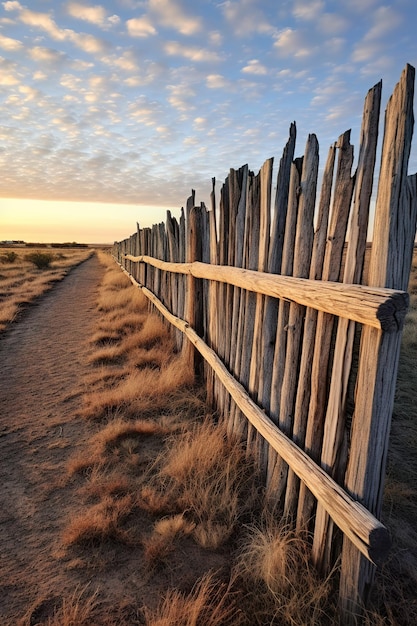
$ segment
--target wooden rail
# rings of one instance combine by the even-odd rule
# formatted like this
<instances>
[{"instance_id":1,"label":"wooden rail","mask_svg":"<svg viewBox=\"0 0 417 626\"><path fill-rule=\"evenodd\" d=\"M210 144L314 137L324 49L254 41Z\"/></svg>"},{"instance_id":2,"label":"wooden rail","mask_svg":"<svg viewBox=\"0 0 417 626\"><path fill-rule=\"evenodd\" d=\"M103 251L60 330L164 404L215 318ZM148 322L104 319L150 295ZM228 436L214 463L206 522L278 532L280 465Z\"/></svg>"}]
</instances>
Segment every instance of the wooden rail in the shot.
<instances>
[{"instance_id":1,"label":"wooden rail","mask_svg":"<svg viewBox=\"0 0 417 626\"><path fill-rule=\"evenodd\" d=\"M340 317L348 319L389 332L402 329L409 302L408 292L391 289L376 288L360 285L341 283L323 282L287 276L275 275L233 267L207 264L199 262L187 263L176 263L168 262L145 255L135 256L128 254L123 257L131 262L142 262L165 271L193 276L197 278L211 280L243 288L249 291L293 302Z\"/></svg>"}]
</instances>

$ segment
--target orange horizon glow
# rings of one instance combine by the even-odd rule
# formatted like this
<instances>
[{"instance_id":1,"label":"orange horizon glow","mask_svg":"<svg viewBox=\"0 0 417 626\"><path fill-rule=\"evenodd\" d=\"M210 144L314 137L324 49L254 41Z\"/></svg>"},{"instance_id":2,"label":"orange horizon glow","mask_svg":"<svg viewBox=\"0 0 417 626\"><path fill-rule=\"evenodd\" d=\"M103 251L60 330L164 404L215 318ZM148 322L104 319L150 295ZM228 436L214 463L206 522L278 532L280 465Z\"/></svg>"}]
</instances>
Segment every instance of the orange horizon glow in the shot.
<instances>
[{"instance_id":1,"label":"orange horizon glow","mask_svg":"<svg viewBox=\"0 0 417 626\"><path fill-rule=\"evenodd\" d=\"M156 223L166 220L166 213L168 209L175 215L180 212L170 207L105 203L42 200L11 198L0 198L0 241L22 240L28 243L64 243L69 242L106 244L125 239L135 232L137 221L141 227L149 227Z\"/></svg>"}]
</instances>

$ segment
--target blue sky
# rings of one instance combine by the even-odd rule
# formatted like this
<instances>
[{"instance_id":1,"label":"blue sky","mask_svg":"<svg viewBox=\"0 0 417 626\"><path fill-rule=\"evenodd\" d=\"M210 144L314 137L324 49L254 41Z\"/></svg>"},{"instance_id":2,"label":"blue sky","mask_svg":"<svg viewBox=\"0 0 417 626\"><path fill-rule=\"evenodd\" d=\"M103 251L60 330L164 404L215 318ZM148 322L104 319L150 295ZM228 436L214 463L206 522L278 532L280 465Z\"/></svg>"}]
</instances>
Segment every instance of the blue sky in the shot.
<instances>
[{"instance_id":1,"label":"blue sky","mask_svg":"<svg viewBox=\"0 0 417 626\"><path fill-rule=\"evenodd\" d=\"M246 164L256 172L266 158L274 156L278 164L291 121L297 122L297 155L301 155L309 132L318 136L322 165L329 147L343 131L352 127L352 141L357 151L363 102L369 88L383 78L383 108L406 63L417 64L417 6L414 0L399 0L389 3L376 0L229 0L221 1L157 0L102 2L39 0L9 0L0 2L0 238L30 238L29 226L37 240L79 240L93 237L95 223L100 241L122 238L135 230L136 221L147 226L163 218L167 207L177 214L193 187L199 201L208 202L212 176L222 183L230 168ZM409 172L417 171L417 150L413 147ZM49 201L40 205L29 200Z\"/></svg>"}]
</instances>

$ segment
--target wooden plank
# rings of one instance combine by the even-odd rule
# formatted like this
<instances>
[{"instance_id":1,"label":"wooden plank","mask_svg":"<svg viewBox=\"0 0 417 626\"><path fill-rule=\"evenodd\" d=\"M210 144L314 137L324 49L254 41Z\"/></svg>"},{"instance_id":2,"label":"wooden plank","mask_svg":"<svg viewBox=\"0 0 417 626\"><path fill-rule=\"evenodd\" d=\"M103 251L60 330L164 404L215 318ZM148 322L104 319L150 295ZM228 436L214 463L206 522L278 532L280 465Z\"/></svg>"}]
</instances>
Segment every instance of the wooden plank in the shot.
<instances>
[{"instance_id":1,"label":"wooden plank","mask_svg":"<svg viewBox=\"0 0 417 626\"><path fill-rule=\"evenodd\" d=\"M271 392L269 414L273 423L278 424L282 382L285 369L285 361L287 337L287 329L290 303L285 298L279 302L276 335L272 365ZM299 199L301 188L300 182L303 164L303 157L295 159L291 166L288 202L281 265L281 274L285 276L291 276L293 271L294 252ZM275 503L277 494L281 494L283 482L280 474L276 472L278 457L271 448L268 453L266 482L268 492Z\"/></svg>"},{"instance_id":2,"label":"wooden plank","mask_svg":"<svg viewBox=\"0 0 417 626\"><path fill-rule=\"evenodd\" d=\"M316 329L318 311L310 307L306 309L298 383L294 413L294 420L292 438L297 445L303 446L306 432L311 389L311 370L314 352L314 341ZM310 279L317 280L321 278L325 252L333 182L334 167L336 151L336 143L330 147L323 174L316 226L314 237L310 273ZM297 508L300 483L298 477L290 468L288 476L287 487L285 499L285 514L290 517L294 516Z\"/></svg>"},{"instance_id":3,"label":"wooden plank","mask_svg":"<svg viewBox=\"0 0 417 626\"><path fill-rule=\"evenodd\" d=\"M365 100L363 116L353 209L349 233L347 253L345 263L343 281L349 283L357 283L361 282L365 254L369 212L375 166L381 98L382 83L380 82L369 91ZM344 474L347 460L346 454L342 454L344 436L345 432L346 402L349 378L352 364L355 329L355 323L341 318L338 323L333 366L325 422L321 461L322 467L335 479ZM331 553L333 532L331 520L320 504L317 508L312 555L315 562L323 572L328 571L332 565Z\"/></svg>"},{"instance_id":4,"label":"wooden plank","mask_svg":"<svg viewBox=\"0 0 417 626\"><path fill-rule=\"evenodd\" d=\"M208 338L207 336L208 345L217 352L218 341L217 332L217 325L216 320L218 307L217 302L217 296L218 284L214 281L209 281L208 319ZM210 197L211 205L211 209L209 213L210 243L210 262L213 266L218 264L218 249L217 230L216 209L215 178L212 178L212 189ZM211 367L207 373L207 391L208 401L211 406L215 406L216 389L216 379Z\"/></svg>"},{"instance_id":5,"label":"wooden plank","mask_svg":"<svg viewBox=\"0 0 417 626\"><path fill-rule=\"evenodd\" d=\"M270 237L271 217L271 191L272 179L273 157L264 162L260 171L260 202L259 206L260 212L259 244L258 271L266 272L268 268L268 261ZM260 371L263 358L262 352L263 342L262 338L263 334L263 327L265 300L263 295L258 293L256 297L256 301L254 325L254 332L250 365L249 380L249 392L253 398L259 398ZM261 462L262 443L249 424L248 431L248 450ZM253 438L253 446L250 445Z\"/></svg>"},{"instance_id":6,"label":"wooden plank","mask_svg":"<svg viewBox=\"0 0 417 626\"><path fill-rule=\"evenodd\" d=\"M213 369L222 383L251 423L277 452L281 455L325 507L342 530L368 559L375 561L383 559L390 545L389 535L386 528L360 504L348 495L328 474L276 427L250 397L242 385L233 378L217 355L194 331L185 320L181 320L168 311L151 291L137 284L133 277L129 277L132 283L139 287L171 324L177 327L183 332Z\"/></svg>"},{"instance_id":7,"label":"wooden plank","mask_svg":"<svg viewBox=\"0 0 417 626\"><path fill-rule=\"evenodd\" d=\"M240 374L242 347L243 318L245 314L246 293L241 288L235 287L233 295L232 316L232 328L230 352L229 369L234 376L239 380ZM246 259L244 251L245 241L246 207L247 209L247 191L249 171L247 164L239 170L240 195L235 222L235 240L234 267L243 267ZM245 428L242 423L240 412L236 404L232 402L230 407L229 432L242 435Z\"/></svg>"},{"instance_id":8,"label":"wooden plank","mask_svg":"<svg viewBox=\"0 0 417 626\"><path fill-rule=\"evenodd\" d=\"M390 332L402 327L409 301L408 295L405 291L361 285L316 281L288 276L273 275L244 269L210 265L198 262L192 263L165 263L146 255L134 259L138 261L174 272L220 282L229 282L236 286L242 287L251 292L260 293L289 301L293 301L305 306L337 316L346 318Z\"/></svg>"},{"instance_id":9,"label":"wooden plank","mask_svg":"<svg viewBox=\"0 0 417 626\"><path fill-rule=\"evenodd\" d=\"M268 263L268 272L277 274L281 272L282 259L286 220L287 216L291 166L294 156L296 140L296 127L294 122L290 127L289 138L283 152L278 169L273 221L271 232L271 239ZM272 370L271 363L273 362L276 339L278 316L279 302L276 298L266 297L263 335L263 361L261 367L261 372L259 390L259 396L262 407L268 412L270 411L270 403L272 379Z\"/></svg>"},{"instance_id":10,"label":"wooden plank","mask_svg":"<svg viewBox=\"0 0 417 626\"><path fill-rule=\"evenodd\" d=\"M294 252L293 275L298 278L304 278L308 277L310 270L314 228L313 222L315 209L319 155L319 148L317 139L315 135L309 135L306 146L301 177L301 192L299 203ZM291 301L289 308L285 362L280 399L280 405L278 421L279 428L289 436L292 432L295 399L298 381L300 351L305 315L305 307ZM285 489L288 466L282 459L278 457L274 472L280 477L279 484L279 490L276 495L279 502ZM288 510L283 513L288 514Z\"/></svg>"},{"instance_id":11,"label":"wooden plank","mask_svg":"<svg viewBox=\"0 0 417 626\"><path fill-rule=\"evenodd\" d=\"M256 297L253 292L242 289L237 332L237 345L233 370L237 379L248 389L249 382L250 358L253 341L253 334ZM245 203L245 217L243 227L242 264L242 268L249 269L256 269L258 257L260 219L257 196L259 192L259 176L255 177L253 172L247 170L246 181L246 194L242 199ZM239 409L235 403L232 409L233 431L243 438L247 435L248 426L247 421L241 413Z\"/></svg>"},{"instance_id":12,"label":"wooden plank","mask_svg":"<svg viewBox=\"0 0 417 626\"><path fill-rule=\"evenodd\" d=\"M398 288L406 288L409 279L411 252L414 243L416 228L416 209L415 178L407 178L408 163L414 122L413 105L415 69L407 65L389 101L385 116L385 126L376 206L372 247L368 279L370 285ZM386 460L401 337L401 331L394 333L384 333L374 328L365 328L362 333L355 408L352 420L350 455L345 480L347 490L378 517L381 509ZM366 566L358 551L345 539L343 543L340 589L340 599L342 608L347 615L358 613L374 576L374 568Z\"/></svg>"},{"instance_id":13,"label":"wooden plank","mask_svg":"<svg viewBox=\"0 0 417 626\"><path fill-rule=\"evenodd\" d=\"M339 277L342 257L351 203L354 179L351 174L353 159L353 147L350 143L350 131L346 131L339 138L337 145L339 153L332 210L322 272L324 281L336 281ZM311 387L315 393L311 395L305 441L305 449L316 462L320 459L328 385L328 371L330 360L330 348L334 321L334 317L327 313L319 312L317 320L315 344L311 375ZM307 526L311 518L315 500L301 483L297 514L297 527L302 528Z\"/></svg>"},{"instance_id":14,"label":"wooden plank","mask_svg":"<svg viewBox=\"0 0 417 626\"><path fill-rule=\"evenodd\" d=\"M196 333L201 336L203 323L201 289L201 281L190 274L187 277L186 320ZM190 263L201 258L202 253L201 230L201 207L194 207L189 209L187 240L187 262ZM194 349L188 342L185 342L183 350L184 356L194 371L197 371L200 361L196 356Z\"/></svg>"}]
</instances>

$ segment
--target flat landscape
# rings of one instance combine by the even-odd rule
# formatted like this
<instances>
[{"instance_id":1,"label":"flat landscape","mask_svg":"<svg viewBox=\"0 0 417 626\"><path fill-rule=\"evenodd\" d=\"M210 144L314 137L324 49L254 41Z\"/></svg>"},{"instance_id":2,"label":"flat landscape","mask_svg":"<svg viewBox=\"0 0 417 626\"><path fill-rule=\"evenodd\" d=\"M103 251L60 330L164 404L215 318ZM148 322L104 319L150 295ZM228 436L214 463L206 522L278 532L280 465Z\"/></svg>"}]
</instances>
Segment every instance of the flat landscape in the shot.
<instances>
[{"instance_id":1,"label":"flat landscape","mask_svg":"<svg viewBox=\"0 0 417 626\"><path fill-rule=\"evenodd\" d=\"M21 250L18 258L0 263L0 283L3 331L0 336L0 603L1 623L6 626L195 625L338 624L331 580L320 580L309 563L307 542L279 524L279 519L266 507L256 471L239 441L229 440L206 404L203 390L176 352L167 329L107 253L88 250L58 251L45 269L34 267ZM394 534L391 558L378 574L373 605L362 622L369 626L417 624L417 534L414 527L417 513L417 429L415 408L417 400L417 261L415 257L410 287L412 305L405 328L392 430L383 521Z\"/></svg>"}]
</instances>

